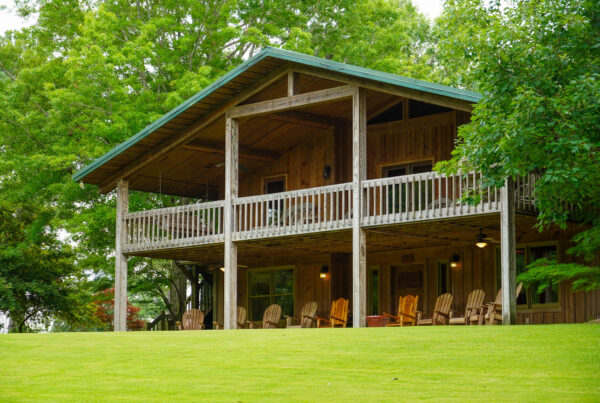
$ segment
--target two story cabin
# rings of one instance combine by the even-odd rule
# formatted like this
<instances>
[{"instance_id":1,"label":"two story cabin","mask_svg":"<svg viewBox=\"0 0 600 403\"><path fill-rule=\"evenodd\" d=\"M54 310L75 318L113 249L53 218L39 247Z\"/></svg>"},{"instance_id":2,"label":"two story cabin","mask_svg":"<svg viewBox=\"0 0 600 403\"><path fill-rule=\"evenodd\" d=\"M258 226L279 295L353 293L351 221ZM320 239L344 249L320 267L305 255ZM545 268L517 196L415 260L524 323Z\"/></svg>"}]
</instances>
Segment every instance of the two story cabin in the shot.
<instances>
[{"instance_id":1,"label":"two story cabin","mask_svg":"<svg viewBox=\"0 0 600 403\"><path fill-rule=\"evenodd\" d=\"M566 248L577 227L540 233L534 228L536 211L533 197L534 175L508 180L503 188L483 187L477 171L445 176L431 171L435 163L450 158L459 125L469 122L471 109L481 96L475 93L277 49L265 49L73 176L76 181L98 185L102 193L117 189L115 330L125 330L128 256L141 256L191 262L209 271L214 279L213 319L235 329L237 305L246 307L250 320L260 321L265 307L275 302L282 306L284 314L297 315L305 301L317 301L319 314L327 314L334 298L350 298L353 327L364 326L366 315L395 312L399 295L418 294L420 311L430 312L438 294L449 292L454 295L454 309L463 311L468 293L480 287L490 301L502 286L504 323L546 323L579 322L598 317L600 310L599 292L572 293L567 284L558 284L541 294L527 289L515 299L515 276L530 262L543 256L567 262ZM129 212L128 189L184 197L189 203L146 211ZM479 195L479 205L465 204L461 198L467 193Z\"/></svg>"}]
</instances>

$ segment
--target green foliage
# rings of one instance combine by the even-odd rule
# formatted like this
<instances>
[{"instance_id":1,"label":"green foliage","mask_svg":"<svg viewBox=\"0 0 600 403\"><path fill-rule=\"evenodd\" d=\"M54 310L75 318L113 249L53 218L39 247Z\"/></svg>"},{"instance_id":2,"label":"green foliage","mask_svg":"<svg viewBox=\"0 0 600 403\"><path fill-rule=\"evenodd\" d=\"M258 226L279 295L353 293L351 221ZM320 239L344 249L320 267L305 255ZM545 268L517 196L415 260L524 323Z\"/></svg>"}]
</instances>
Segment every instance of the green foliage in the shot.
<instances>
[{"instance_id":1,"label":"green foliage","mask_svg":"<svg viewBox=\"0 0 600 403\"><path fill-rule=\"evenodd\" d=\"M528 270L520 274L517 279L517 282L523 282L526 287L531 286L537 286L537 292L541 294L548 288L563 281L572 281L572 287L574 291L588 291L600 288L600 267L593 267L570 263L571 264L560 264L543 258L537 260L528 266Z\"/></svg>"},{"instance_id":2,"label":"green foliage","mask_svg":"<svg viewBox=\"0 0 600 403\"><path fill-rule=\"evenodd\" d=\"M71 179L72 173L114 147L267 45L280 47L425 79L434 68L429 51L430 26L407 0L323 0L281 1L235 0L130 2L114 0L95 1L21 0L16 3L22 16L38 14L36 25L0 36L0 202L19 205L45 216L54 233L62 228L69 236L63 240L54 239L57 245L71 243L74 253L63 258L95 281L87 285L83 278L78 286L92 294L112 284L115 216L114 194L100 195L95 187L75 184ZM148 301L151 313L163 307L163 297L142 278L155 279L155 267L136 259L129 267L135 298ZM133 192L129 205L134 211L178 203L178 199ZM169 277L164 273L159 282L164 293Z\"/></svg>"},{"instance_id":3,"label":"green foliage","mask_svg":"<svg viewBox=\"0 0 600 403\"><path fill-rule=\"evenodd\" d=\"M26 206L14 207L0 201L0 312L8 316L14 323L14 331L22 332L31 329L31 324L35 324L48 326L51 318L59 318L75 322L83 321L90 313L87 296L77 285L83 274L73 265L70 247L59 243L49 222L50 211L33 211Z\"/></svg>"},{"instance_id":4,"label":"green foliage","mask_svg":"<svg viewBox=\"0 0 600 403\"><path fill-rule=\"evenodd\" d=\"M489 2L481 0L449 0L439 22L440 42L440 61L456 74L455 83L476 88L484 96L474 109L471 123L460 128L458 145L450 162L438 164L437 168L450 173L460 168L481 171L487 184L502 185L504 178L533 173L540 175L535 184L535 205L539 209L538 224L541 230L555 224L563 229L575 209L577 218L590 226L574 238L576 245L570 252L590 260L600 252L600 157L600 3L596 1L540 0L510 3L501 8L499 1ZM548 279L552 278L560 266L548 266ZM566 273L573 272L575 265L564 266ZM587 271L580 268L579 276ZM539 274L546 269L539 267Z\"/></svg>"}]
</instances>

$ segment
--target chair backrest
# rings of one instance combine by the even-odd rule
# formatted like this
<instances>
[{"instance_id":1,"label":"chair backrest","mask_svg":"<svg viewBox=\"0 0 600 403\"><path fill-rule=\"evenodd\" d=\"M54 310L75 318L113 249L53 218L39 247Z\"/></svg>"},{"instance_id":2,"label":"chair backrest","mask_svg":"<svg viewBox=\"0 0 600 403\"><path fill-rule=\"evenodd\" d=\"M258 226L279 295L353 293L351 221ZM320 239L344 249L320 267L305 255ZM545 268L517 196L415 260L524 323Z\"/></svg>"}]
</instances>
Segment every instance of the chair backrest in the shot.
<instances>
[{"instance_id":1,"label":"chair backrest","mask_svg":"<svg viewBox=\"0 0 600 403\"><path fill-rule=\"evenodd\" d=\"M496 307L502 307L502 288L500 288L498 292L495 300L494 303ZM515 293L515 299L516 297L517 299L521 292L523 287L523 283L522 282L517 285Z\"/></svg>"},{"instance_id":2,"label":"chair backrest","mask_svg":"<svg viewBox=\"0 0 600 403\"><path fill-rule=\"evenodd\" d=\"M237 309L237 316L238 328L244 326L246 322L247 311L246 310L244 307L238 306Z\"/></svg>"},{"instance_id":3,"label":"chair backrest","mask_svg":"<svg viewBox=\"0 0 600 403\"><path fill-rule=\"evenodd\" d=\"M313 322L314 322L317 309L317 302L311 301L305 304L302 309L300 317L300 324L301 328L308 328L312 327Z\"/></svg>"},{"instance_id":4,"label":"chair backrest","mask_svg":"<svg viewBox=\"0 0 600 403\"><path fill-rule=\"evenodd\" d=\"M468 319L472 315L476 313L478 308L484 303L485 296L485 292L481 289L474 289L468 296L466 305L465 310L465 318Z\"/></svg>"},{"instance_id":5,"label":"chair backrest","mask_svg":"<svg viewBox=\"0 0 600 403\"><path fill-rule=\"evenodd\" d=\"M404 297L400 297L399 299L398 320L401 325L408 323L415 325L416 319L410 319L416 317L417 306L418 302L418 296L407 295ZM408 315L408 316L402 315L402 313Z\"/></svg>"},{"instance_id":6,"label":"chair backrest","mask_svg":"<svg viewBox=\"0 0 600 403\"><path fill-rule=\"evenodd\" d=\"M282 310L281 306L277 305L278 304L274 304L267 307L263 315L263 320L262 325L263 329L271 328L275 328L281 317Z\"/></svg>"},{"instance_id":7,"label":"chair backrest","mask_svg":"<svg viewBox=\"0 0 600 403\"><path fill-rule=\"evenodd\" d=\"M182 330L201 330L203 327L204 318L204 314L201 310L195 309L191 309L183 313L182 319Z\"/></svg>"},{"instance_id":8,"label":"chair backrest","mask_svg":"<svg viewBox=\"0 0 600 403\"><path fill-rule=\"evenodd\" d=\"M453 298L452 294L446 293L441 295L437 298L432 317L434 326L436 324L446 324L450 309L452 304Z\"/></svg>"},{"instance_id":9,"label":"chair backrest","mask_svg":"<svg viewBox=\"0 0 600 403\"><path fill-rule=\"evenodd\" d=\"M332 326L341 325L346 328L347 319L348 315L348 308L349 300L344 298L340 298L332 302L331 315L330 313L331 318Z\"/></svg>"}]
</instances>

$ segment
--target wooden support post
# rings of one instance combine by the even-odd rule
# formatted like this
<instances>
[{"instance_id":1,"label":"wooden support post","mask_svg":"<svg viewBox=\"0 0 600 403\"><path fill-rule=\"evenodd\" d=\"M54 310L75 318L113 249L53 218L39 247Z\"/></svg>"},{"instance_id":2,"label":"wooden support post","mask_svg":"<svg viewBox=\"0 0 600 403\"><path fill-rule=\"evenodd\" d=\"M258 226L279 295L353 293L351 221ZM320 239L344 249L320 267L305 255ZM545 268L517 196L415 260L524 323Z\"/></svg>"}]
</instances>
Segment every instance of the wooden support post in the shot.
<instances>
[{"instance_id":1,"label":"wooden support post","mask_svg":"<svg viewBox=\"0 0 600 403\"><path fill-rule=\"evenodd\" d=\"M363 207L361 183L366 179L366 93L363 88L355 87L355 92L352 98L352 127L353 161L352 165L353 177L353 249L352 255L353 309L353 327L366 327L366 307L367 303L366 292L366 239L365 232L361 227L361 219Z\"/></svg>"},{"instance_id":2,"label":"wooden support post","mask_svg":"<svg viewBox=\"0 0 600 403\"><path fill-rule=\"evenodd\" d=\"M288 83L287 96L291 96L299 94L298 93L298 74L292 71L288 71Z\"/></svg>"},{"instance_id":3,"label":"wooden support post","mask_svg":"<svg viewBox=\"0 0 600 403\"><path fill-rule=\"evenodd\" d=\"M511 178L505 180L505 185L501 190L501 274L502 296L502 320L503 324L508 325L516 323L516 254L515 223L515 200L514 196L515 188L514 182Z\"/></svg>"},{"instance_id":4,"label":"wooden support post","mask_svg":"<svg viewBox=\"0 0 600 403\"><path fill-rule=\"evenodd\" d=\"M127 307L127 258L123 253L123 248L127 235L127 230L124 219L129 210L129 201L128 182L124 180L120 180L117 184L116 229L115 262L115 286L114 309L114 332L126 331Z\"/></svg>"},{"instance_id":5,"label":"wooden support post","mask_svg":"<svg viewBox=\"0 0 600 403\"><path fill-rule=\"evenodd\" d=\"M233 329L237 328L237 244L234 243L232 237L234 229L234 208L233 201L237 197L238 181L238 145L239 135L238 122L234 119L227 117L226 121L225 164L225 195L224 218L224 268L225 272L224 287L224 329Z\"/></svg>"}]
</instances>

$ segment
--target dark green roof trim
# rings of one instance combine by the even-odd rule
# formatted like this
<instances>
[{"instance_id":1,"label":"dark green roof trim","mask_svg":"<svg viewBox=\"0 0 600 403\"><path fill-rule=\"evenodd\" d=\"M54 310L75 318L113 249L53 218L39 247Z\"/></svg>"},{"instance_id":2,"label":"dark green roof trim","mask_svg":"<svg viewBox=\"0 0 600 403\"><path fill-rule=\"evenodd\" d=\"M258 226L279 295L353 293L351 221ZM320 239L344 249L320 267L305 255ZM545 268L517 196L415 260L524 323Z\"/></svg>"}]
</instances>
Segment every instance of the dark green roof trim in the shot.
<instances>
[{"instance_id":1,"label":"dark green roof trim","mask_svg":"<svg viewBox=\"0 0 600 403\"><path fill-rule=\"evenodd\" d=\"M199 92L152 123L133 136L77 172L72 176L74 181L79 181L96 169L143 139L162 126L214 91L225 85L245 70L266 58L271 57L291 62L334 71L340 73L411 89L439 95L474 103L478 102L481 98L480 94L473 92L433 83L369 69L285 50L270 47L266 47L254 56L230 71Z\"/></svg>"}]
</instances>

